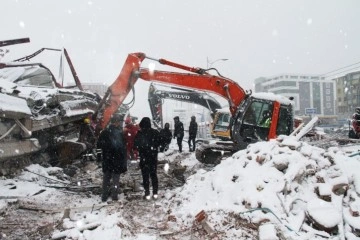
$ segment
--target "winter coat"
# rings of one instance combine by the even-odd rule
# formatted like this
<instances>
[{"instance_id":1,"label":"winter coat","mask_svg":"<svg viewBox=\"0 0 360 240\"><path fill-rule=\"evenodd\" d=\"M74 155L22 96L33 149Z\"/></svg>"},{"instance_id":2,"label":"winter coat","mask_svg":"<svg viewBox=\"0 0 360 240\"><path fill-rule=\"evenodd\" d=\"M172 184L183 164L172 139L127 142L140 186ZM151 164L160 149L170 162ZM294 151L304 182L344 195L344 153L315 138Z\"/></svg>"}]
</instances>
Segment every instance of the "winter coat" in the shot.
<instances>
[{"instance_id":1,"label":"winter coat","mask_svg":"<svg viewBox=\"0 0 360 240\"><path fill-rule=\"evenodd\" d=\"M79 137L78 141L86 144L86 148L89 149L93 148L95 145L96 139L95 135L94 130L90 124L88 124L84 123L80 125L80 128Z\"/></svg>"},{"instance_id":2,"label":"winter coat","mask_svg":"<svg viewBox=\"0 0 360 240\"><path fill-rule=\"evenodd\" d=\"M352 117L353 121L352 119L352 126L357 136L360 136L360 114L356 113L354 113Z\"/></svg>"},{"instance_id":3,"label":"winter coat","mask_svg":"<svg viewBox=\"0 0 360 240\"><path fill-rule=\"evenodd\" d=\"M197 134L197 130L198 128L197 122L192 120L190 123L189 130L189 137L191 138L195 138Z\"/></svg>"},{"instance_id":4,"label":"winter coat","mask_svg":"<svg viewBox=\"0 0 360 240\"><path fill-rule=\"evenodd\" d=\"M262 127L269 128L271 124L271 118L267 118L263 121L264 122L259 125Z\"/></svg>"},{"instance_id":5,"label":"winter coat","mask_svg":"<svg viewBox=\"0 0 360 240\"><path fill-rule=\"evenodd\" d=\"M133 142L138 131L139 131L139 127L138 126L131 123L132 124L129 124L124 127L124 131L125 139L127 142L129 141Z\"/></svg>"},{"instance_id":6,"label":"winter coat","mask_svg":"<svg viewBox=\"0 0 360 240\"><path fill-rule=\"evenodd\" d=\"M147 162L148 161L157 160L158 149L160 144L160 135L158 130L151 128L151 123L149 118L145 117L141 121L139 125L140 129L137 134L134 141L134 145L136 149L138 149L140 157L140 161L142 162L143 161Z\"/></svg>"},{"instance_id":7,"label":"winter coat","mask_svg":"<svg viewBox=\"0 0 360 240\"><path fill-rule=\"evenodd\" d=\"M124 129L124 133L127 149L129 151L131 151L133 148L134 144L134 140L136 135L139 130L139 128L138 126L131 123L129 124L127 124Z\"/></svg>"},{"instance_id":8,"label":"winter coat","mask_svg":"<svg viewBox=\"0 0 360 240\"><path fill-rule=\"evenodd\" d=\"M110 125L109 127L101 132L97 144L97 148L100 148L102 151L102 168L103 172L123 173L127 171L126 146L121 128Z\"/></svg>"},{"instance_id":9,"label":"winter coat","mask_svg":"<svg viewBox=\"0 0 360 240\"><path fill-rule=\"evenodd\" d=\"M174 130L174 139L175 137L178 138L183 138L184 136L184 127L182 122L178 121L175 123Z\"/></svg>"},{"instance_id":10,"label":"winter coat","mask_svg":"<svg viewBox=\"0 0 360 240\"><path fill-rule=\"evenodd\" d=\"M164 128L160 130L160 144L162 145L166 145L171 143L172 135L172 134L169 128Z\"/></svg>"}]
</instances>

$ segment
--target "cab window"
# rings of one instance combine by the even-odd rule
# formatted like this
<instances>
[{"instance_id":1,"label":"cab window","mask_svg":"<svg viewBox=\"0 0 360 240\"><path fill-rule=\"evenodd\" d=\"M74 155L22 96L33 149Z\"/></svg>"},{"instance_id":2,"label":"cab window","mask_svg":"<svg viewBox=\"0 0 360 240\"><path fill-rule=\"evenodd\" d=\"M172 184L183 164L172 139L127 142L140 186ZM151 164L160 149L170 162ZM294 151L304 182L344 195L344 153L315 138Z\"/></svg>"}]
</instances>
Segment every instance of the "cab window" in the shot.
<instances>
[{"instance_id":1,"label":"cab window","mask_svg":"<svg viewBox=\"0 0 360 240\"><path fill-rule=\"evenodd\" d=\"M276 133L278 135L288 135L291 133L292 129L292 114L289 109L285 107L281 107L279 112L279 116Z\"/></svg>"},{"instance_id":2,"label":"cab window","mask_svg":"<svg viewBox=\"0 0 360 240\"><path fill-rule=\"evenodd\" d=\"M272 105L266 102L252 102L250 106L247 110L244 116L244 120L243 123L246 124L258 126L263 127L265 127L265 123L267 119L271 119L272 107Z\"/></svg>"},{"instance_id":3,"label":"cab window","mask_svg":"<svg viewBox=\"0 0 360 240\"><path fill-rule=\"evenodd\" d=\"M228 128L230 124L230 115L227 113L221 113L221 115L220 113L214 129L216 131L227 131Z\"/></svg>"}]
</instances>

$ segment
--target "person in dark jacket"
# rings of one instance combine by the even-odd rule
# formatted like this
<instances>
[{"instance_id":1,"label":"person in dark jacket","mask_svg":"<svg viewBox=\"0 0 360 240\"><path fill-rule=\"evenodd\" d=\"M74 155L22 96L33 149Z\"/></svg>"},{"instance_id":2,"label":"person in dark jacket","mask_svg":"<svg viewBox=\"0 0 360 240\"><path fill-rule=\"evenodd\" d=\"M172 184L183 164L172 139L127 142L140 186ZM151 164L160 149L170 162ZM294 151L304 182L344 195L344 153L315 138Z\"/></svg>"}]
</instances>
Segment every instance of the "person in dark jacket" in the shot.
<instances>
[{"instance_id":1,"label":"person in dark jacket","mask_svg":"<svg viewBox=\"0 0 360 240\"><path fill-rule=\"evenodd\" d=\"M189 146L189 151L195 151L195 143L197 134L198 126L196 121L196 117L192 115L189 127L189 138L188 142ZM192 144L192 149L191 146L191 142Z\"/></svg>"},{"instance_id":2,"label":"person in dark jacket","mask_svg":"<svg viewBox=\"0 0 360 240\"><path fill-rule=\"evenodd\" d=\"M167 151L171 142L172 138L172 134L169 128L170 127L169 123L165 123L164 128L160 130L160 152L162 152Z\"/></svg>"},{"instance_id":3,"label":"person in dark jacket","mask_svg":"<svg viewBox=\"0 0 360 240\"><path fill-rule=\"evenodd\" d=\"M175 117L174 118L174 133L173 137L177 139L177 143L179 148L179 152L182 152L182 142L184 135L184 130L183 123L180 121L178 116L177 116Z\"/></svg>"},{"instance_id":4,"label":"person in dark jacket","mask_svg":"<svg viewBox=\"0 0 360 240\"><path fill-rule=\"evenodd\" d=\"M139 122L140 129L137 134L134 141L134 146L138 149L140 158L140 167L143 179L143 185L145 192L145 199L150 200L150 182L149 178L151 178L153 194L153 198L156 199L158 198L158 188L157 165L157 160L158 150L160 142L160 138L159 131L155 129L151 128L151 122L149 117L145 117Z\"/></svg>"},{"instance_id":5,"label":"person in dark jacket","mask_svg":"<svg viewBox=\"0 0 360 240\"><path fill-rule=\"evenodd\" d=\"M103 180L102 199L103 202L108 201L107 200L111 192L111 197L114 201L118 200L120 174L127 171L126 144L124 138L121 125L122 121L121 116L114 116L111 120L110 126L102 131L99 136L97 144L97 148L102 150L102 156L100 160L102 161ZM110 183L112 179L112 185Z\"/></svg>"}]
</instances>

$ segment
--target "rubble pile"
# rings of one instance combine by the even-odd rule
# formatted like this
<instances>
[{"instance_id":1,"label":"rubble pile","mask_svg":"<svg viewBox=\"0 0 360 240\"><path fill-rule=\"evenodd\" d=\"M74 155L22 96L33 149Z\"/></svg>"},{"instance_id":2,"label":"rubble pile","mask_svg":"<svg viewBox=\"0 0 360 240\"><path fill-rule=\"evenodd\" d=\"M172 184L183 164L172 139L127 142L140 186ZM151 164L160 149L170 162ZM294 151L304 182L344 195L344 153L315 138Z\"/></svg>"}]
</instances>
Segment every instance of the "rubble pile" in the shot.
<instances>
[{"instance_id":1,"label":"rubble pile","mask_svg":"<svg viewBox=\"0 0 360 240\"><path fill-rule=\"evenodd\" d=\"M293 137L282 137L269 142L261 142L251 145L245 150L237 152L231 157L223 161L211 171L200 170L188 179L181 191L171 200L174 214L187 220L183 221L188 225L192 225L195 214L203 209L208 215L208 221L216 232L227 226L226 237L230 239L246 235L244 228L233 223L229 225L228 217L225 215L235 215L251 224L259 225L259 239L318 239L340 237L340 239L356 239L359 235L360 222L359 211L359 178L356 172L360 164L358 159L349 157L337 147L325 150L297 140ZM261 237L270 235L274 231L276 238Z\"/></svg>"},{"instance_id":2,"label":"rubble pile","mask_svg":"<svg viewBox=\"0 0 360 240\"><path fill-rule=\"evenodd\" d=\"M165 230L173 223L173 219L169 217L161 203L147 202L143 199L142 179L138 161L129 161L127 173L121 176L120 182L121 188L120 200L116 202L111 201L103 203L100 201L102 178L101 164L93 161L85 162L80 159L63 168L44 166L34 164L24 168L20 174L13 177L1 177L0 184L2 190L0 196L0 239L38 239L42 238L55 239L62 239L66 237L70 239L79 239L80 235L95 235L85 239L99 239L95 236L106 234L117 237L119 233L124 237L137 235L144 227L154 234L158 233L159 229ZM175 154L173 150L169 150L166 155L160 152L158 174L160 180L159 185L160 189L169 191L184 184L183 180L186 167L180 165L181 159L190 154ZM149 228L143 224L143 220L149 224ZM173 233L163 232L165 236ZM156 211L157 218L153 217Z\"/></svg>"},{"instance_id":3,"label":"rubble pile","mask_svg":"<svg viewBox=\"0 0 360 240\"><path fill-rule=\"evenodd\" d=\"M282 240L287 239L303 240L308 239L358 239L360 232L360 201L359 197L360 185L360 177L356 172L359 167L360 156L356 155L352 158L339 147L333 147L325 150L297 140L293 137L280 137L276 140L256 143L226 159L216 166L207 166L196 161L193 153L177 153L175 143L167 154L159 154L160 199L148 201L142 198L141 176L137 161L129 163L128 172L120 178L122 191L118 201L101 202L99 197L101 189L101 168L94 162L74 167L76 173L71 178L63 173L69 170L57 168L48 168L32 165L17 178L0 180L0 186L3 191L0 195L0 222L5 222L0 227L0 235L6 239L35 239L41 236L50 239L76 239L89 240L102 238L111 239L255 239L263 240L272 239Z\"/></svg>"},{"instance_id":4,"label":"rubble pile","mask_svg":"<svg viewBox=\"0 0 360 240\"><path fill-rule=\"evenodd\" d=\"M32 163L39 163L39 161L45 161L53 163L61 162L65 157L68 162L79 157L86 148L84 144L76 142L79 132L80 125L85 117L97 110L100 99L97 94L80 90L77 86L67 87L60 87L53 75L47 68L40 64L7 63L3 65L0 71L0 157L0 175L10 175L16 173L22 168ZM71 151L64 152L64 149L71 149Z\"/></svg>"}]
</instances>

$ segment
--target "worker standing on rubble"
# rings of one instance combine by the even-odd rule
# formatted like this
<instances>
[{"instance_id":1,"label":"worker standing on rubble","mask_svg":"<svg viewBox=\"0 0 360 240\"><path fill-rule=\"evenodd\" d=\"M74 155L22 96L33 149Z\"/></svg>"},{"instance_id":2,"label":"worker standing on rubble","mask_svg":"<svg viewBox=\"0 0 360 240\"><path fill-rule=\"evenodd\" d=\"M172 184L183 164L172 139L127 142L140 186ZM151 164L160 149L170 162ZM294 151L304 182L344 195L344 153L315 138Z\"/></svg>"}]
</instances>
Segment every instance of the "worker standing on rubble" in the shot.
<instances>
[{"instance_id":1,"label":"worker standing on rubble","mask_svg":"<svg viewBox=\"0 0 360 240\"><path fill-rule=\"evenodd\" d=\"M145 117L139 122L140 129L136 135L134 143L135 147L139 150L140 160L140 167L142 175L143 181L143 185L145 192L145 196L143 197L147 200L150 200L150 182L149 178L151 178L153 194L153 198L156 199L158 198L158 187L157 166L158 158L157 160L158 151L160 140L159 132L155 129L151 128L151 123L150 118Z\"/></svg>"},{"instance_id":2,"label":"worker standing on rubble","mask_svg":"<svg viewBox=\"0 0 360 240\"><path fill-rule=\"evenodd\" d=\"M121 116L115 115L111 120L110 126L101 132L97 144L97 148L102 150L102 159L97 159L102 161L103 181L102 192L102 196L101 201L106 202L111 193L111 197L114 201L118 200L120 174L127 171L127 162L125 144L123 133L121 125L122 121L123 120ZM110 183L112 179L112 185Z\"/></svg>"},{"instance_id":3,"label":"worker standing on rubble","mask_svg":"<svg viewBox=\"0 0 360 240\"><path fill-rule=\"evenodd\" d=\"M134 148L134 140L136 135L139 130L139 127L133 123L130 116L126 118L125 123L124 133L126 144L127 155L127 159L131 159L136 160L138 157L138 152L136 148Z\"/></svg>"},{"instance_id":4,"label":"worker standing on rubble","mask_svg":"<svg viewBox=\"0 0 360 240\"><path fill-rule=\"evenodd\" d=\"M188 139L189 150L190 152L195 151L195 144L196 138L198 127L195 116L192 116L191 119L189 127L189 141ZM191 146L191 142L192 144L192 149Z\"/></svg>"},{"instance_id":5,"label":"worker standing on rubble","mask_svg":"<svg viewBox=\"0 0 360 240\"><path fill-rule=\"evenodd\" d=\"M91 155L95 146L96 139L94 130L90 123L91 123L90 119L91 118L87 117L85 118L84 118L83 122L80 126L80 128L78 142L84 143L86 146L86 155Z\"/></svg>"},{"instance_id":6,"label":"worker standing on rubble","mask_svg":"<svg viewBox=\"0 0 360 240\"><path fill-rule=\"evenodd\" d=\"M177 117L174 117L174 135L173 137L177 139L177 142L179 149L180 154L182 151L182 142L184 135L184 130L183 123L179 120L179 116L175 116Z\"/></svg>"},{"instance_id":7,"label":"worker standing on rubble","mask_svg":"<svg viewBox=\"0 0 360 240\"><path fill-rule=\"evenodd\" d=\"M160 152L163 152L168 150L169 149L169 145L171 142L172 138L172 134L169 128L170 127L169 123L165 123L164 128L160 130Z\"/></svg>"}]
</instances>

